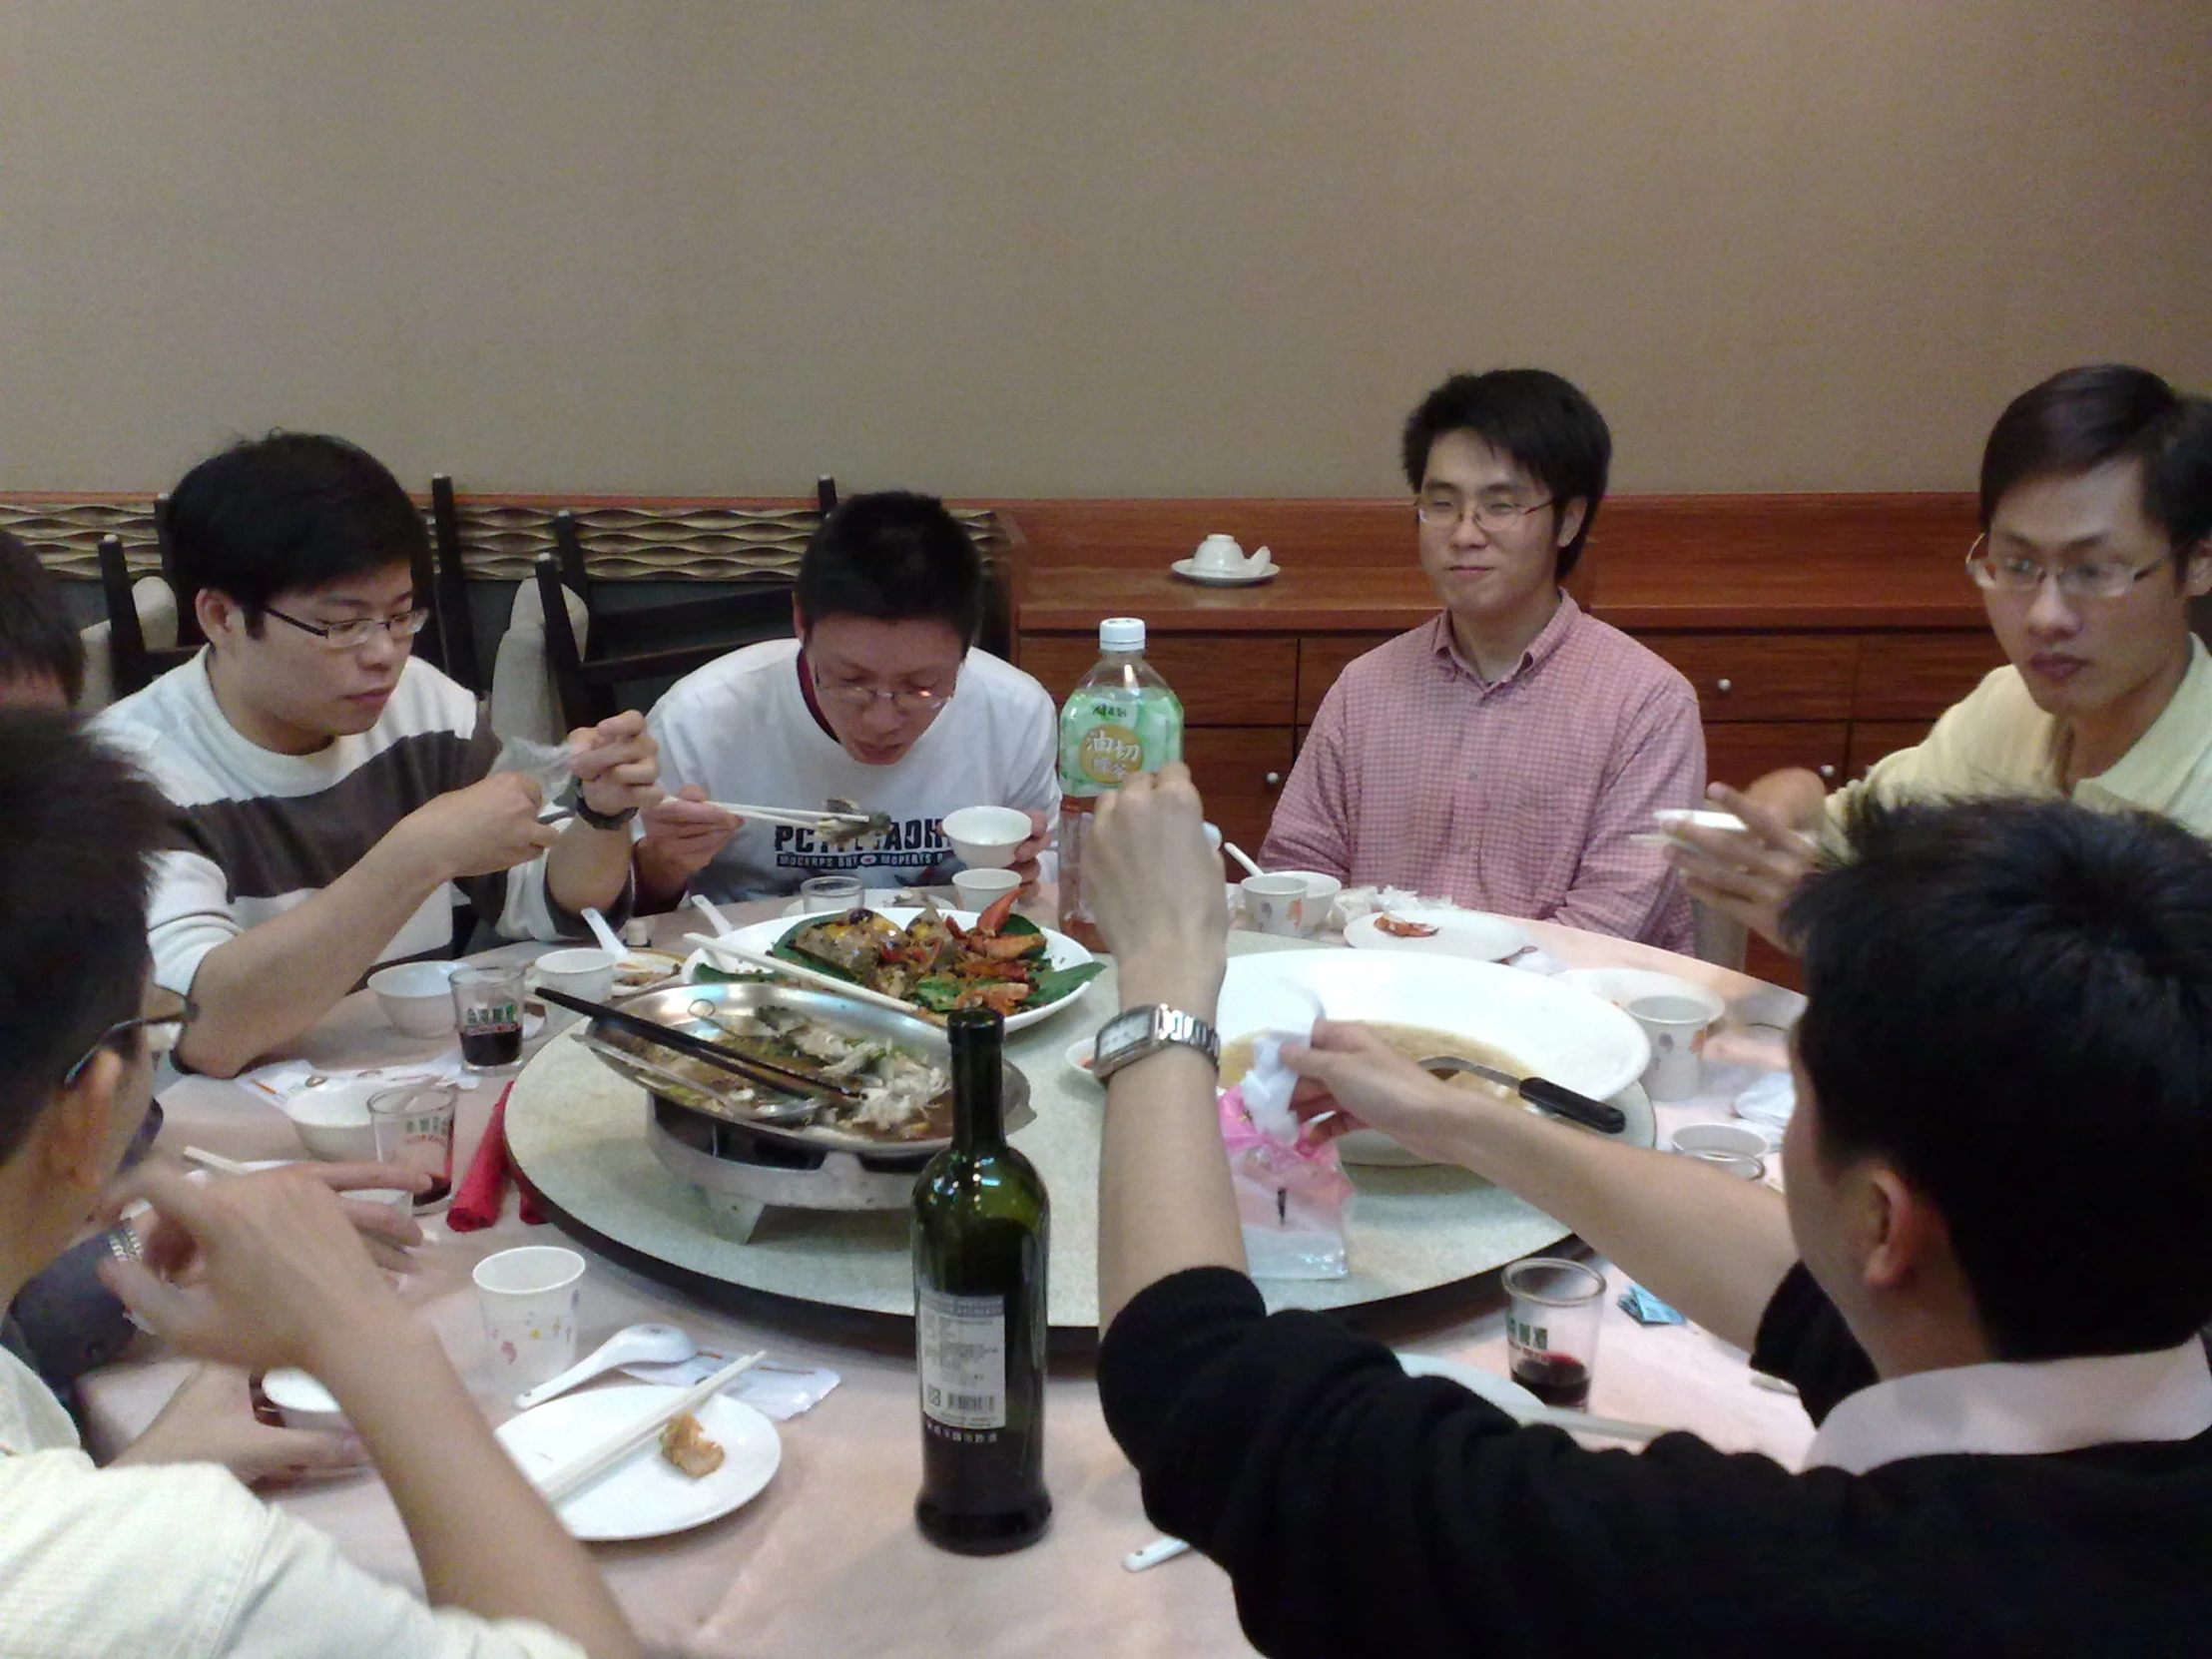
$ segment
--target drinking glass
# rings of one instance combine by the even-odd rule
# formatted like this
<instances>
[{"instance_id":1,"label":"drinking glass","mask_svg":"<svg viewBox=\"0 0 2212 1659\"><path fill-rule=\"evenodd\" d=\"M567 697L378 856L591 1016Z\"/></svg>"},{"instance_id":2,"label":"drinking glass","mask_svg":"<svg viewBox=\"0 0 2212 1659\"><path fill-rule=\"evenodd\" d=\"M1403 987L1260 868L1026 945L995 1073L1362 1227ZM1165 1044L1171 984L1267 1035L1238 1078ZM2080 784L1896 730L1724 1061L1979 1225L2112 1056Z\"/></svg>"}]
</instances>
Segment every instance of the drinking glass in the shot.
<instances>
[{"instance_id":1,"label":"drinking glass","mask_svg":"<svg viewBox=\"0 0 2212 1659\"><path fill-rule=\"evenodd\" d=\"M808 913L821 912L843 912L860 906L863 898L862 882L857 877L845 875L825 875L804 880L800 889L803 910Z\"/></svg>"},{"instance_id":2,"label":"drinking glass","mask_svg":"<svg viewBox=\"0 0 2212 1659\"><path fill-rule=\"evenodd\" d=\"M454 971L451 981L463 1060L471 1070L490 1071L513 1065L521 1054L524 971L521 967L467 966Z\"/></svg>"},{"instance_id":3,"label":"drinking glass","mask_svg":"<svg viewBox=\"0 0 2212 1659\"><path fill-rule=\"evenodd\" d=\"M1586 1410L1597 1349L1606 1282L1601 1273L1583 1263L1540 1257L1517 1262L1506 1269L1502 1280L1510 1298L1507 1327L1511 1377L1548 1405Z\"/></svg>"},{"instance_id":4,"label":"drinking glass","mask_svg":"<svg viewBox=\"0 0 2212 1659\"><path fill-rule=\"evenodd\" d=\"M419 1213L450 1198L456 1091L449 1084L419 1083L393 1087L370 1096L367 1105L377 1161L420 1171L431 1177L431 1186L413 1196L413 1208Z\"/></svg>"}]
</instances>

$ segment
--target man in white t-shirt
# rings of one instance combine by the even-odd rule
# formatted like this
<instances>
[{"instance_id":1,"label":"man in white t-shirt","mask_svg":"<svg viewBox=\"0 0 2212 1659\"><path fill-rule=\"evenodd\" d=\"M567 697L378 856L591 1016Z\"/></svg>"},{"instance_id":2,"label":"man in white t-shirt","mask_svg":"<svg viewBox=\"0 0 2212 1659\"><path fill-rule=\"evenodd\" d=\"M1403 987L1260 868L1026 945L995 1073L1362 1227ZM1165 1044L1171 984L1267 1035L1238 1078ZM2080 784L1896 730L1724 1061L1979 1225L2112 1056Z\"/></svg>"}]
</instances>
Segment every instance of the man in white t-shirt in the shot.
<instances>
[{"instance_id":1,"label":"man in white t-shirt","mask_svg":"<svg viewBox=\"0 0 2212 1659\"><path fill-rule=\"evenodd\" d=\"M110 1184L149 1107L154 1052L173 1047L199 1010L150 976L146 860L165 835L169 808L116 754L54 714L0 710L0 1306L97 1221L111 1221L135 1198L152 1206L132 1223L143 1260L106 1263L106 1284L173 1349L245 1369L302 1366L328 1385L376 1466L411 1539L431 1605L343 1558L327 1535L259 1500L212 1462L143 1462L95 1469L59 1400L12 1355L0 1358L0 1654L69 1659L158 1654L177 1659L636 1659L640 1648L591 1560L504 1451L447 1360L433 1328L393 1295L329 1187L296 1167L202 1185L155 1161Z\"/></svg>"},{"instance_id":2,"label":"man in white t-shirt","mask_svg":"<svg viewBox=\"0 0 2212 1659\"><path fill-rule=\"evenodd\" d=\"M718 901L790 893L813 875L851 874L870 887L945 881L959 865L941 827L944 815L972 805L1008 806L1029 813L1034 832L1017 851L1016 868L1032 880L1058 811L1055 708L1036 680L972 645L982 613L985 577L980 557L966 533L936 499L903 491L852 496L826 519L804 554L793 599L797 638L737 649L677 683L650 714L664 786L678 794L642 813L646 831L636 850L640 908L667 908L690 889ZM834 798L889 824L840 844L808 830L740 821L712 802L820 810Z\"/></svg>"}]
</instances>

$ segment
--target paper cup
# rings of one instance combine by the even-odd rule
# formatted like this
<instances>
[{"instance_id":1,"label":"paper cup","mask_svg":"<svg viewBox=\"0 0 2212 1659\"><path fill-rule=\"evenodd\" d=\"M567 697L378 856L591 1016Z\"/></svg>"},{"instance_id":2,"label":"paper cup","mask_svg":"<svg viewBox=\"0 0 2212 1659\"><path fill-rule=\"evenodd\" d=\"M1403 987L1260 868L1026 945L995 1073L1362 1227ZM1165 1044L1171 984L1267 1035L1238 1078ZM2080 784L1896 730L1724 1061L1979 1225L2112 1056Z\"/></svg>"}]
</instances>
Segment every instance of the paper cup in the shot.
<instances>
[{"instance_id":1,"label":"paper cup","mask_svg":"<svg viewBox=\"0 0 2212 1659\"><path fill-rule=\"evenodd\" d=\"M1248 925L1259 932L1285 936L1296 936L1302 933L1308 888L1306 877L1300 875L1267 874L1246 877L1240 885Z\"/></svg>"},{"instance_id":2,"label":"paper cup","mask_svg":"<svg viewBox=\"0 0 2212 1659\"><path fill-rule=\"evenodd\" d=\"M547 987L581 998L605 1002L613 993L618 962L613 954L599 947L557 949L534 959L527 971L527 982L539 987ZM583 1019L581 1013L548 1003L544 1031L548 1037Z\"/></svg>"},{"instance_id":3,"label":"paper cup","mask_svg":"<svg viewBox=\"0 0 2212 1659\"><path fill-rule=\"evenodd\" d=\"M1636 998L1625 1009L1636 1020L1649 1037L1653 1056L1641 1080L1650 1099L1658 1103L1681 1101L1697 1095L1701 1083L1703 1038L1710 1018L1705 1003L1683 996L1659 995Z\"/></svg>"},{"instance_id":4,"label":"paper cup","mask_svg":"<svg viewBox=\"0 0 2212 1659\"><path fill-rule=\"evenodd\" d=\"M578 1253L561 1247L531 1246L503 1251L478 1262L473 1274L487 1339L490 1373L501 1392L513 1393L548 1381L572 1365L577 1356L580 1283L587 1264Z\"/></svg>"}]
</instances>

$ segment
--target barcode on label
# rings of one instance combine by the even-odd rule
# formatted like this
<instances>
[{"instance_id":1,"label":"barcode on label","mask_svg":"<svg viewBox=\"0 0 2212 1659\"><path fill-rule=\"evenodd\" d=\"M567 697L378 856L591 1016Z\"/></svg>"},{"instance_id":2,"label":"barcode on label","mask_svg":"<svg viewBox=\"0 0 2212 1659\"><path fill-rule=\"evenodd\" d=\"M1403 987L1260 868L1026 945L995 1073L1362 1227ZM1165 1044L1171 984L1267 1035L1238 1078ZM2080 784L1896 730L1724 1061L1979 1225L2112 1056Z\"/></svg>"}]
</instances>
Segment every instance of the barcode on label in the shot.
<instances>
[{"instance_id":1,"label":"barcode on label","mask_svg":"<svg viewBox=\"0 0 2212 1659\"><path fill-rule=\"evenodd\" d=\"M1002 1298L953 1296L916 1286L917 1355L921 1403L925 1415L946 1427L964 1429L1000 1429L1006 1425L1005 1375L1005 1312Z\"/></svg>"}]
</instances>

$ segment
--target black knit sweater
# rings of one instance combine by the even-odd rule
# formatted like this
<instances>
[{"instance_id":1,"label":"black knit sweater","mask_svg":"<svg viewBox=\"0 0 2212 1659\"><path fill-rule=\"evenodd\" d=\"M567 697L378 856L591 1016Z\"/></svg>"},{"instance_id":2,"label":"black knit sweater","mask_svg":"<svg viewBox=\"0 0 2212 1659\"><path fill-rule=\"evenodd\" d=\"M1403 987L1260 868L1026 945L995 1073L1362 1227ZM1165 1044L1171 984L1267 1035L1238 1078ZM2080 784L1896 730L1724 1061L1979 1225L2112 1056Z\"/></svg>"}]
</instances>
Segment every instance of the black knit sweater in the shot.
<instances>
[{"instance_id":1,"label":"black knit sweater","mask_svg":"<svg viewBox=\"0 0 2212 1659\"><path fill-rule=\"evenodd\" d=\"M1448 1380L1406 1378L1387 1349L1317 1313L1268 1314L1249 1279L1226 1270L1201 1268L1152 1285L1125 1308L1102 1344L1098 1375L1108 1425L1139 1471L1148 1515L1229 1570L1246 1634L1269 1656L1513 1656L1786 1655L1790 1657L2212 1655L2212 1432L2187 1442L2114 1444L2054 1455L1942 1455L1902 1459L1859 1476L1825 1468L1794 1474L1761 1454L1724 1454L1689 1433L1665 1434L1640 1453L1584 1450L1559 1429L1524 1428ZM1785 1281L1763 1319L1754 1365L1797 1383L1816 1419L1874 1374L1840 1318L1800 1267Z\"/></svg>"}]
</instances>

